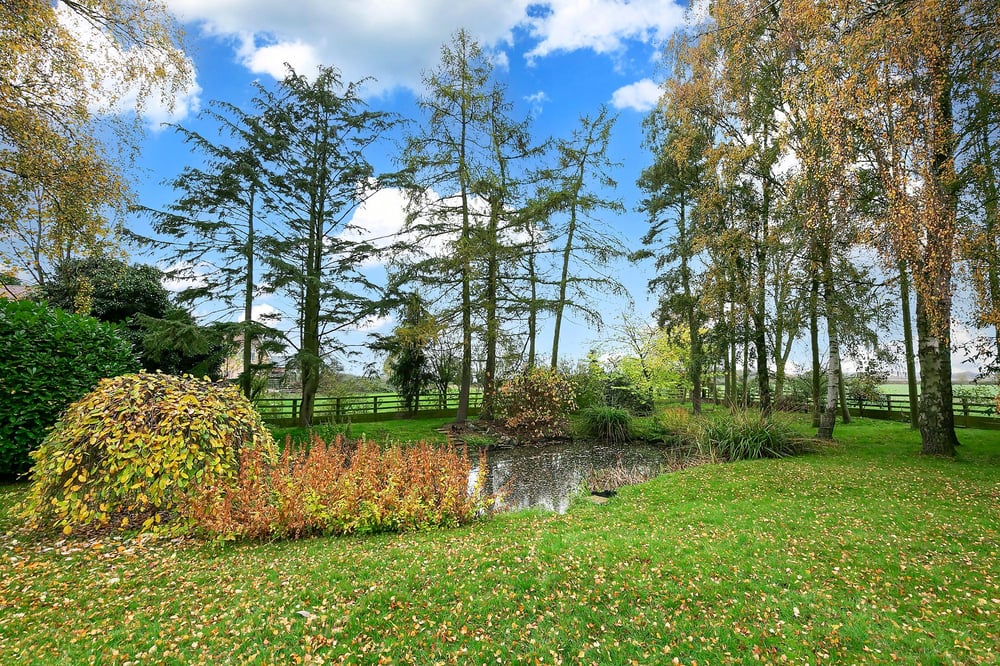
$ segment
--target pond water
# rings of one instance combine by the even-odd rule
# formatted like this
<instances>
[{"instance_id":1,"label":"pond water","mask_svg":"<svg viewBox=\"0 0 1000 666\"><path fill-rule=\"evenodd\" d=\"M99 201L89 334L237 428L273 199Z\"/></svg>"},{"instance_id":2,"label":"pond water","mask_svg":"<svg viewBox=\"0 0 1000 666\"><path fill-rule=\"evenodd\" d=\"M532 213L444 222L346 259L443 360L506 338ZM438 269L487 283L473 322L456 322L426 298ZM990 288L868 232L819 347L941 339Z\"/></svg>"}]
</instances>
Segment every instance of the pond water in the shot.
<instances>
[{"instance_id":1,"label":"pond water","mask_svg":"<svg viewBox=\"0 0 1000 666\"><path fill-rule=\"evenodd\" d=\"M539 508L562 513L568 509L571 497L580 492L590 472L622 467L626 469L657 473L666 465L673 452L666 448L634 444L612 445L593 442L575 442L541 447L524 446L507 449L494 449L487 453L488 475L485 492L495 493L506 485L508 491L503 507L508 510ZM478 464L474 464L470 477L470 485L476 481L480 473Z\"/></svg>"}]
</instances>

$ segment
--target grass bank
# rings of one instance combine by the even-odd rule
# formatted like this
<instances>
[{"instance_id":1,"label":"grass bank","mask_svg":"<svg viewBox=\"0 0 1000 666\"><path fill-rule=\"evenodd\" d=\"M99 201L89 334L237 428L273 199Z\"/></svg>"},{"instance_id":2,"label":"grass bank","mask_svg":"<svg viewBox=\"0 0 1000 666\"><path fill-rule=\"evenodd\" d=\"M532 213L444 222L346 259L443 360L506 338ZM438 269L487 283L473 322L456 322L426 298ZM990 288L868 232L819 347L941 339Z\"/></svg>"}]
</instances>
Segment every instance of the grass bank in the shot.
<instances>
[{"instance_id":1,"label":"grass bank","mask_svg":"<svg viewBox=\"0 0 1000 666\"><path fill-rule=\"evenodd\" d=\"M1000 649L1000 432L962 431L958 461L920 458L918 436L900 424L862 420L837 428L838 443L804 457L692 468L623 490L605 506L580 502L566 515L524 513L504 515L463 529L394 536L238 544L156 541L66 541L9 534L0 538L0 651L5 663L448 663L561 663L605 664L790 662L795 663L997 663ZM0 486L0 529L10 530L9 508L24 489Z\"/></svg>"}]
</instances>

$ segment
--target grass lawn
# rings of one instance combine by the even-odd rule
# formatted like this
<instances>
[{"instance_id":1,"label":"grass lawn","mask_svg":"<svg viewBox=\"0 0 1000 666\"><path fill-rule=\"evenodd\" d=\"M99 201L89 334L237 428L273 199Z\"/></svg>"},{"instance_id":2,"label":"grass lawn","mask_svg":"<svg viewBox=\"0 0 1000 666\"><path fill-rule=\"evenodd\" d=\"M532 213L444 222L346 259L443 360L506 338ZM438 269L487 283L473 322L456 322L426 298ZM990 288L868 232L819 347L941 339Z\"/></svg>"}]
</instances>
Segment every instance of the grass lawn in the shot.
<instances>
[{"instance_id":1,"label":"grass lawn","mask_svg":"<svg viewBox=\"0 0 1000 666\"><path fill-rule=\"evenodd\" d=\"M851 426L837 426L838 443L801 458L689 468L622 491L605 506L581 501L565 515L523 513L503 515L462 529L403 535L244 544L124 540L68 541L9 533L0 538L0 651L2 663L458 663L711 664L763 662L821 663L990 664L1000 662L1000 432L963 430L958 461L920 458L917 434L898 424L857 419ZM24 487L0 486L0 532L13 528L9 509Z\"/></svg>"},{"instance_id":2,"label":"grass lawn","mask_svg":"<svg viewBox=\"0 0 1000 666\"><path fill-rule=\"evenodd\" d=\"M436 431L446 424L452 422L455 418L439 418L437 419L405 419L380 422L317 426L311 429L301 427L287 428L272 427L271 430L279 444L283 444L287 435L294 442L303 442L308 440L311 431L317 434L325 440L330 440L339 433L344 434L351 438L363 437L381 443L394 442L423 441L442 444L446 442L446 435Z\"/></svg>"}]
</instances>

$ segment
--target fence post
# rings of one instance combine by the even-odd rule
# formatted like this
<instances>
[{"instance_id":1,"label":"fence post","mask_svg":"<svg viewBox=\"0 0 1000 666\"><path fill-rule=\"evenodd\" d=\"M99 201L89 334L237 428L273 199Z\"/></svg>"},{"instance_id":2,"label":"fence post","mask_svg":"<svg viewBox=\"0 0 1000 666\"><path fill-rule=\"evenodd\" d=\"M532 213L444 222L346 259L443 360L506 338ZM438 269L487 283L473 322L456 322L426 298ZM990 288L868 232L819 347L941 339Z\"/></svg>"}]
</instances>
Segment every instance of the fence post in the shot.
<instances>
[{"instance_id":1,"label":"fence post","mask_svg":"<svg viewBox=\"0 0 1000 666\"><path fill-rule=\"evenodd\" d=\"M299 398L292 398L292 419L294 422L298 422L298 406Z\"/></svg>"},{"instance_id":2,"label":"fence post","mask_svg":"<svg viewBox=\"0 0 1000 666\"><path fill-rule=\"evenodd\" d=\"M335 413L334 422L339 423L341 422L342 414L342 408L341 397L337 395L335 402Z\"/></svg>"},{"instance_id":3,"label":"fence post","mask_svg":"<svg viewBox=\"0 0 1000 666\"><path fill-rule=\"evenodd\" d=\"M962 408L964 417L968 418L969 414L968 397L964 395L961 399L962 403Z\"/></svg>"},{"instance_id":4,"label":"fence post","mask_svg":"<svg viewBox=\"0 0 1000 666\"><path fill-rule=\"evenodd\" d=\"M892 420L892 397L890 393L885 395L886 400L887 412L888 420Z\"/></svg>"},{"instance_id":5,"label":"fence post","mask_svg":"<svg viewBox=\"0 0 1000 666\"><path fill-rule=\"evenodd\" d=\"M377 414L378 412L378 395L373 395L373 414Z\"/></svg>"}]
</instances>

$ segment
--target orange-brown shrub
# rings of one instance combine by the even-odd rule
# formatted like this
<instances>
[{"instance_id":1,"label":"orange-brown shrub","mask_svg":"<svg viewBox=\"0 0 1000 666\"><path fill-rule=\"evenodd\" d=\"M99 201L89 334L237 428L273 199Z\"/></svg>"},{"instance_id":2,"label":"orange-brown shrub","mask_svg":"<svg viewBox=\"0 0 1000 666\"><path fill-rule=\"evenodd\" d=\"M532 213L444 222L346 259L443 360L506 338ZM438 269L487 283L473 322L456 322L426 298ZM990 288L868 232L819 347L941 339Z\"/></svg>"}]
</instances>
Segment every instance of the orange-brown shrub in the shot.
<instances>
[{"instance_id":1,"label":"orange-brown shrub","mask_svg":"<svg viewBox=\"0 0 1000 666\"><path fill-rule=\"evenodd\" d=\"M567 435L568 414L576 409L575 391L571 382L557 371L541 368L534 368L507 381L500 388L497 407L498 415L505 427L521 440L534 441Z\"/></svg>"},{"instance_id":2,"label":"orange-brown shrub","mask_svg":"<svg viewBox=\"0 0 1000 666\"><path fill-rule=\"evenodd\" d=\"M307 448L294 450L288 441L278 464L271 464L255 450L243 451L238 477L233 483L202 486L191 498L183 509L194 524L209 533L227 538L298 538L318 534L335 535L413 530L435 526L458 526L494 509L497 497L484 494L485 453L480 453L480 474L474 488L467 487L471 465L466 451L420 443L385 447L363 439L350 443L340 435L329 444L314 434Z\"/></svg>"}]
</instances>

